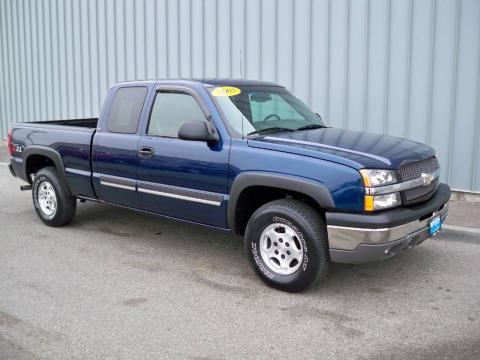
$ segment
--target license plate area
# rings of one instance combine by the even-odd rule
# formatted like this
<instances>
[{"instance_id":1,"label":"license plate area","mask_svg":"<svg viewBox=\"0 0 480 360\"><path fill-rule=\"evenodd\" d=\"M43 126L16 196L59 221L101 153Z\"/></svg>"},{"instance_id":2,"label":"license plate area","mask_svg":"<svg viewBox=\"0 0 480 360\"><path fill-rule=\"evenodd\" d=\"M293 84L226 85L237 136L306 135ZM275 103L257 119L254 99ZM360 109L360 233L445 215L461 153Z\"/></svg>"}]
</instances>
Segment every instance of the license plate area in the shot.
<instances>
[{"instance_id":1,"label":"license plate area","mask_svg":"<svg viewBox=\"0 0 480 360\"><path fill-rule=\"evenodd\" d=\"M429 232L430 236L436 235L440 230L441 228L441 219L440 215L437 215L430 220L429 225Z\"/></svg>"}]
</instances>

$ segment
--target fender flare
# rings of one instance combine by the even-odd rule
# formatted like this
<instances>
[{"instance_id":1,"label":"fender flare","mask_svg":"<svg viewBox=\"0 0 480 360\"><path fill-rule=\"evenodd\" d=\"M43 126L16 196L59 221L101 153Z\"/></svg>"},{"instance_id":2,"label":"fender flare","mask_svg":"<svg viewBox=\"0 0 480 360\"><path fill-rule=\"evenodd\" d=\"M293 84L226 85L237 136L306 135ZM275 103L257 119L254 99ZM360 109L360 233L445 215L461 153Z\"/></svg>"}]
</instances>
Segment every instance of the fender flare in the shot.
<instances>
[{"instance_id":1,"label":"fender flare","mask_svg":"<svg viewBox=\"0 0 480 360\"><path fill-rule=\"evenodd\" d=\"M246 189L252 186L263 186L276 188L293 191L305 194L311 197L318 203L320 207L330 209L335 208L335 204L330 192L326 186L316 181L301 177L275 173L251 171L252 172L244 172L237 175L231 187L228 204L227 213L227 219L228 225L232 232L236 232L236 228L235 219L237 203L242 192Z\"/></svg>"},{"instance_id":2,"label":"fender flare","mask_svg":"<svg viewBox=\"0 0 480 360\"><path fill-rule=\"evenodd\" d=\"M45 146L37 145L33 145L26 148L23 152L23 174L25 178L28 182L32 182L31 181L28 176L27 170L28 158L33 155L41 155L46 157L52 160L57 170L59 175L63 178L65 178L65 172L63 163L61 155L55 150L51 148Z\"/></svg>"}]
</instances>

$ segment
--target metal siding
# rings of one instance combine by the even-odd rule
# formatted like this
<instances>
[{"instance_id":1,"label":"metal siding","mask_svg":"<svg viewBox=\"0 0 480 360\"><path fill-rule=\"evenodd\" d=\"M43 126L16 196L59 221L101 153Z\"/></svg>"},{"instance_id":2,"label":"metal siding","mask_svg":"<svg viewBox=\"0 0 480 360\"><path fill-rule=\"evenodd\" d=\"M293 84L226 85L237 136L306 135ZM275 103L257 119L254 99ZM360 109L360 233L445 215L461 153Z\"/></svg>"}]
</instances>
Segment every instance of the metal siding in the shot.
<instances>
[{"instance_id":1,"label":"metal siding","mask_svg":"<svg viewBox=\"0 0 480 360\"><path fill-rule=\"evenodd\" d=\"M104 96L109 86L118 81L146 78L241 77L240 62L245 77L279 82L295 92L331 125L406 137L433 145L443 166L441 176L455 188L480 190L480 25L480 2L476 0L209 0L106 0L102 1L32 0L0 0L0 136L5 138L9 122L97 116Z\"/></svg>"}]
</instances>

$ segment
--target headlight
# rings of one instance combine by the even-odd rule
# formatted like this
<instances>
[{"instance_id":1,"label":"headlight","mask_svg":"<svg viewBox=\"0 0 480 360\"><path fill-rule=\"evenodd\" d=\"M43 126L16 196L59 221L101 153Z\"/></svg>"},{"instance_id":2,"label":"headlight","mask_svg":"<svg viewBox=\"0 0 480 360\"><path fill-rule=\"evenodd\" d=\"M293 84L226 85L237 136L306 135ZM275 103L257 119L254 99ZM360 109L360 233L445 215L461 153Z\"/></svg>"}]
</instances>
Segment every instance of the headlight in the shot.
<instances>
[{"instance_id":1,"label":"headlight","mask_svg":"<svg viewBox=\"0 0 480 360\"><path fill-rule=\"evenodd\" d=\"M401 198L399 192L393 192L384 194L374 195L373 188L387 186L396 183L397 179L394 171L382 169L361 169L360 171L365 187L364 210L367 211L373 211L391 208L401 204Z\"/></svg>"},{"instance_id":2,"label":"headlight","mask_svg":"<svg viewBox=\"0 0 480 360\"><path fill-rule=\"evenodd\" d=\"M390 170L378 169L361 169L360 171L365 187L374 187L387 185L398 182L394 172Z\"/></svg>"},{"instance_id":3,"label":"headlight","mask_svg":"<svg viewBox=\"0 0 480 360\"><path fill-rule=\"evenodd\" d=\"M384 194L380 195L366 195L365 198L364 210L369 211L380 210L394 207L400 205L401 199L399 193L395 191L395 193Z\"/></svg>"}]
</instances>

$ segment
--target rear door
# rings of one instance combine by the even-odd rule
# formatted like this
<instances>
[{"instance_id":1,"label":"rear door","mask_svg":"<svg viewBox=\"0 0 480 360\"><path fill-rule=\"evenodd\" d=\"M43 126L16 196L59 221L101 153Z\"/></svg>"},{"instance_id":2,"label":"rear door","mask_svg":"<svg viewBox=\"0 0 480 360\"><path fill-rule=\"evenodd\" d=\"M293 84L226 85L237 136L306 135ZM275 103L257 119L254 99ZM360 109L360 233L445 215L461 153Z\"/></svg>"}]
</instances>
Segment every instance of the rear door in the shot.
<instances>
[{"instance_id":1,"label":"rear door","mask_svg":"<svg viewBox=\"0 0 480 360\"><path fill-rule=\"evenodd\" d=\"M206 142L182 140L178 138L178 130L184 121L209 121L210 115L208 109L198 94L188 87L177 86L169 87L162 86L157 89L150 117L145 129L145 136L141 137L138 146L139 161L138 166L138 195L141 209L173 217L224 228L226 224L228 149L221 138L219 142L213 145Z\"/></svg>"},{"instance_id":2,"label":"rear door","mask_svg":"<svg viewBox=\"0 0 480 360\"><path fill-rule=\"evenodd\" d=\"M138 201L136 187L136 175L138 160L139 124L148 90L147 86L130 86L113 89L113 96L109 110L101 124L102 128L97 133L94 139L92 152L93 156L93 185L98 198L116 204L138 208Z\"/></svg>"}]
</instances>

